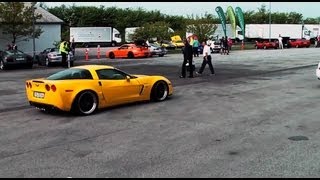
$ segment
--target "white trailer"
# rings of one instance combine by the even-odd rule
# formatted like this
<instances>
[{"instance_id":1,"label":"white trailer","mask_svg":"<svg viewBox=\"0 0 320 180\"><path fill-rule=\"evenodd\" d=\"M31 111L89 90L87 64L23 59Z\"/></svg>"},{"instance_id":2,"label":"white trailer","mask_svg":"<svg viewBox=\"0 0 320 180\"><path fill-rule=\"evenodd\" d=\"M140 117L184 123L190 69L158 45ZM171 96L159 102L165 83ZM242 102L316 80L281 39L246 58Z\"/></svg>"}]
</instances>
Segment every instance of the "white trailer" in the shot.
<instances>
[{"instance_id":1,"label":"white trailer","mask_svg":"<svg viewBox=\"0 0 320 180\"><path fill-rule=\"evenodd\" d=\"M291 39L299 39L303 38L308 39L314 38L315 36L312 30L308 29L312 26L308 25L304 25L304 26L303 30L301 24L270 24L272 25L266 24L246 24L245 38L254 39L277 39L280 35L283 37L287 37ZM242 39L243 38L242 33L241 31L238 31L238 37Z\"/></svg>"},{"instance_id":2,"label":"white trailer","mask_svg":"<svg viewBox=\"0 0 320 180\"><path fill-rule=\"evenodd\" d=\"M70 42L74 41L75 44L79 44L88 47L88 46L99 45L103 46L106 45L116 46L117 43L121 43L121 37L119 32L117 29L110 27L70 27Z\"/></svg>"},{"instance_id":3,"label":"white trailer","mask_svg":"<svg viewBox=\"0 0 320 180\"><path fill-rule=\"evenodd\" d=\"M128 43L133 43L134 42L131 37L139 27L128 27L130 28L125 28L125 42Z\"/></svg>"}]
</instances>

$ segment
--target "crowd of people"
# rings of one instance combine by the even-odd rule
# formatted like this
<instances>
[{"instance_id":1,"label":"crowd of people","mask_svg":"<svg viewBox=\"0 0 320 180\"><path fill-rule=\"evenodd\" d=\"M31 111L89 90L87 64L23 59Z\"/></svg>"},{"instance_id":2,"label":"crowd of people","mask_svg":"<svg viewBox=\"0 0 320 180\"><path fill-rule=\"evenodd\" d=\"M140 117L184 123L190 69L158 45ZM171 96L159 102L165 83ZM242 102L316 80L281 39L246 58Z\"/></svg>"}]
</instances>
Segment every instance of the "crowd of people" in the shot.
<instances>
[{"instance_id":1,"label":"crowd of people","mask_svg":"<svg viewBox=\"0 0 320 180\"><path fill-rule=\"evenodd\" d=\"M190 37L184 40L184 44L185 44L184 48L182 49L183 57L183 61L181 70L181 74L180 78L186 78L187 71L189 71L189 78L193 78L194 76L193 72L195 71L195 67L193 59L195 57L199 57L199 46L203 45L202 46L203 48L202 59L203 57L202 63L199 69L196 73L198 75L202 75L203 72L207 64L208 64L211 74L209 75L215 75L215 73L212 62L212 58L211 54L212 50L213 47L209 45L215 45L214 41L203 41L200 45L200 43L197 37L196 36L194 37ZM220 54L223 55L227 54L228 56L231 49L232 44L232 40L226 36L227 37L224 37L219 40L220 50Z\"/></svg>"}]
</instances>

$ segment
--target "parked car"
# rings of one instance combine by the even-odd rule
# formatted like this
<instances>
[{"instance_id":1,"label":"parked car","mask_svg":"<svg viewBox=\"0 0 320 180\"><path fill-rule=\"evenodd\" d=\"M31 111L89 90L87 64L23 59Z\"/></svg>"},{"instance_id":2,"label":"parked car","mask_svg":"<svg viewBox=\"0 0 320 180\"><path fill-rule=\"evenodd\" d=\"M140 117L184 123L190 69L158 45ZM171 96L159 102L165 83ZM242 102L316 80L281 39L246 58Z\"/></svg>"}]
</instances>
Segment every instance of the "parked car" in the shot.
<instances>
[{"instance_id":1,"label":"parked car","mask_svg":"<svg viewBox=\"0 0 320 180\"><path fill-rule=\"evenodd\" d=\"M278 42L274 42L270 41L272 42L267 41L263 41L263 42L256 41L255 46L256 49L271 49L269 48L277 49L279 46Z\"/></svg>"},{"instance_id":2,"label":"parked car","mask_svg":"<svg viewBox=\"0 0 320 180\"><path fill-rule=\"evenodd\" d=\"M78 66L55 73L46 78L30 79L25 82L27 99L31 105L41 109L49 111L53 109L58 109L64 111L70 112L70 111L80 115L91 115L95 110L112 106L140 101L163 101L169 96L173 94L173 87L171 83L166 77L157 75L131 75L111 66L101 65L84 65L82 66Z\"/></svg>"},{"instance_id":3,"label":"parked car","mask_svg":"<svg viewBox=\"0 0 320 180\"><path fill-rule=\"evenodd\" d=\"M166 48L169 49L176 49L176 47L172 42L165 40L164 40L161 42L160 43L161 46Z\"/></svg>"},{"instance_id":4,"label":"parked car","mask_svg":"<svg viewBox=\"0 0 320 180\"><path fill-rule=\"evenodd\" d=\"M0 69L3 70L7 69L9 67L18 66L22 66L28 68L32 68L33 66L33 57L19 50L3 50L5 51L0 51Z\"/></svg>"},{"instance_id":5,"label":"parked car","mask_svg":"<svg viewBox=\"0 0 320 180\"><path fill-rule=\"evenodd\" d=\"M298 48L301 47L305 47L309 48L311 44L310 41L311 40L302 39L299 39L295 40L289 40L289 47L294 47Z\"/></svg>"},{"instance_id":6,"label":"parked car","mask_svg":"<svg viewBox=\"0 0 320 180\"><path fill-rule=\"evenodd\" d=\"M151 54L151 56L156 55L160 56L158 57L163 57L166 53L167 55L167 51L169 51L165 48L153 43L149 43L149 47Z\"/></svg>"},{"instance_id":7,"label":"parked car","mask_svg":"<svg viewBox=\"0 0 320 180\"><path fill-rule=\"evenodd\" d=\"M41 52L37 55L36 56L36 60L37 58L38 65L45 66L49 67L50 66L54 64L61 64L62 62L62 56L59 52L59 49L54 47L52 48L47 48ZM74 57L72 53L73 52L69 52L70 58L70 66L72 67L74 63L75 58Z\"/></svg>"},{"instance_id":8,"label":"parked car","mask_svg":"<svg viewBox=\"0 0 320 180\"><path fill-rule=\"evenodd\" d=\"M210 48L212 53L219 53L221 49L220 42L218 41L214 41L210 44Z\"/></svg>"},{"instance_id":9,"label":"parked car","mask_svg":"<svg viewBox=\"0 0 320 180\"><path fill-rule=\"evenodd\" d=\"M178 35L174 36L172 36L171 39L172 44L176 46L177 48L181 48L185 46L180 36Z\"/></svg>"},{"instance_id":10,"label":"parked car","mask_svg":"<svg viewBox=\"0 0 320 180\"><path fill-rule=\"evenodd\" d=\"M111 59L118 58L127 58L144 57L149 57L150 55L150 51L148 47L149 46L145 46L133 44L124 44L120 46L121 47L111 49L106 52L106 57Z\"/></svg>"},{"instance_id":11,"label":"parked car","mask_svg":"<svg viewBox=\"0 0 320 180\"><path fill-rule=\"evenodd\" d=\"M319 80L320 80L320 61L316 70L316 75Z\"/></svg>"}]
</instances>

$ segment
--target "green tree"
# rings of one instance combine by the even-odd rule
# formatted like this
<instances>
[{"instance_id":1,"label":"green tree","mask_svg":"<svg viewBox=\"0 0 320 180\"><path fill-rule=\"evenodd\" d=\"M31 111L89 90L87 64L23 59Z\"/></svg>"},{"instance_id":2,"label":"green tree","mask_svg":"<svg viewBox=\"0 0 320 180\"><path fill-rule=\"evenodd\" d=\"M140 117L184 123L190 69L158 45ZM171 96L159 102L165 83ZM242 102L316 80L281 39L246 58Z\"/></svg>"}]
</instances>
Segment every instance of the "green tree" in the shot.
<instances>
[{"instance_id":1,"label":"green tree","mask_svg":"<svg viewBox=\"0 0 320 180\"><path fill-rule=\"evenodd\" d=\"M161 21L157 21L159 22L151 23L147 23L143 24L141 28L136 29L134 34L132 34L131 39L134 40L142 39L151 41L154 37L155 38L159 41L164 40L168 40L173 34L173 33L169 31L169 24L165 22Z\"/></svg>"},{"instance_id":2,"label":"green tree","mask_svg":"<svg viewBox=\"0 0 320 180\"><path fill-rule=\"evenodd\" d=\"M3 34L11 36L12 37L10 37L13 43L15 43L19 41L26 40L33 37L33 33L34 31L34 37L37 38L41 35L42 31L40 27L36 27L33 31L33 22L42 17L41 14L35 14L33 19L33 16L34 6L36 2L31 3L31 6L27 6L25 3L21 2L0 2L0 20L1 18L0 24L3 31Z\"/></svg>"},{"instance_id":3,"label":"green tree","mask_svg":"<svg viewBox=\"0 0 320 180\"><path fill-rule=\"evenodd\" d=\"M192 15L187 22L187 29L186 27L187 32L189 32L193 33L197 35L200 42L204 41L210 38L211 35L214 34L214 33L217 28L216 21L210 16L206 16L202 17L196 16L195 17Z\"/></svg>"}]
</instances>

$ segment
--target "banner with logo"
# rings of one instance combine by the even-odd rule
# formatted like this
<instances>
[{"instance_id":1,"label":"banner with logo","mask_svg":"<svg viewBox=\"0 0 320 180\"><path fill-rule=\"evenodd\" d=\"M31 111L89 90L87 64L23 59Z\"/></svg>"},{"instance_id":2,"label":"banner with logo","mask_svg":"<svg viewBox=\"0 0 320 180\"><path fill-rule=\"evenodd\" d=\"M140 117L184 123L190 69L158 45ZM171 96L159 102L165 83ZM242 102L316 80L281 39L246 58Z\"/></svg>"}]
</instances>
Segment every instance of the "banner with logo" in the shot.
<instances>
[{"instance_id":1,"label":"banner with logo","mask_svg":"<svg viewBox=\"0 0 320 180\"><path fill-rule=\"evenodd\" d=\"M237 36L236 31L236 23L235 14L233 9L230 5L227 9L227 16L230 21L231 24L231 28L234 34L234 38L235 37Z\"/></svg>"},{"instance_id":2,"label":"banner with logo","mask_svg":"<svg viewBox=\"0 0 320 180\"><path fill-rule=\"evenodd\" d=\"M226 35L226 18L222 8L219 6L215 8L215 10L217 13L221 21L222 26L224 33L225 37Z\"/></svg>"},{"instance_id":3,"label":"banner with logo","mask_svg":"<svg viewBox=\"0 0 320 180\"><path fill-rule=\"evenodd\" d=\"M238 19L241 30L242 30L243 38L245 38L245 27L244 16L241 8L240 7L236 7L235 10L236 15Z\"/></svg>"}]
</instances>

